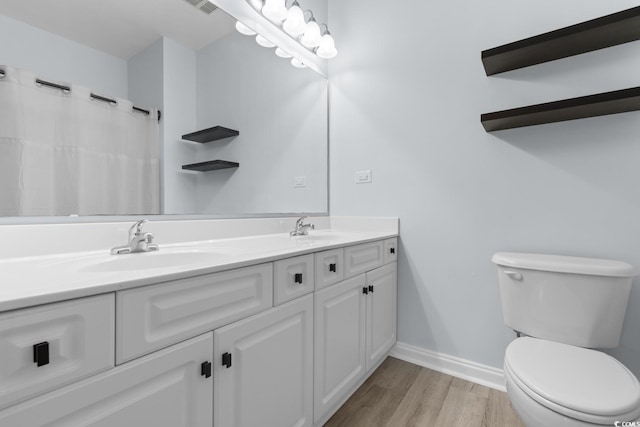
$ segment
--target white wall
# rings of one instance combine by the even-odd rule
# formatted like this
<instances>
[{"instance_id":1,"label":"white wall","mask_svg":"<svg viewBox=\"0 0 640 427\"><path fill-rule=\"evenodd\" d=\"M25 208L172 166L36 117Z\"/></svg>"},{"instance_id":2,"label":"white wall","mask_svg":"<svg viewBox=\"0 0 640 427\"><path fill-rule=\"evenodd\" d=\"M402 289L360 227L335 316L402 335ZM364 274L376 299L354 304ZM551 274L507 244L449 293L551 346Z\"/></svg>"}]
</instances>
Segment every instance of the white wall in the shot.
<instances>
[{"instance_id":1,"label":"white wall","mask_svg":"<svg viewBox=\"0 0 640 427\"><path fill-rule=\"evenodd\" d=\"M253 38L234 32L197 52L197 130L219 125L238 130L239 136L205 144L194 144L194 161L221 159L240 163L240 167L198 174L197 185L198 212L235 214L242 213L327 212L327 81L314 72L294 68L289 61L276 56L273 49L260 48ZM294 177L306 176L306 188L294 188Z\"/></svg>"},{"instance_id":2,"label":"white wall","mask_svg":"<svg viewBox=\"0 0 640 427\"><path fill-rule=\"evenodd\" d=\"M72 83L88 87L101 96L127 98L127 63L123 60L37 28L0 14L0 64L31 71L37 74L43 79L49 79Z\"/></svg>"},{"instance_id":3,"label":"white wall","mask_svg":"<svg viewBox=\"0 0 640 427\"><path fill-rule=\"evenodd\" d=\"M503 324L495 269L489 259L496 251L523 251L622 259L640 266L640 116L638 112L490 133L484 132L479 119L481 113L640 85L640 41L487 78L479 56L482 50L638 5L638 1L581 0L521 2L502 0L467 2L409 0L400 6L378 0L333 1L328 5L331 27L340 55L330 62L331 215L353 215L400 216L401 238L399 269L399 341L496 367L502 367L504 349L514 336ZM640 284L635 280L620 347L612 352L640 376ZM354 170L372 169L373 184L354 185Z\"/></svg>"}]
</instances>

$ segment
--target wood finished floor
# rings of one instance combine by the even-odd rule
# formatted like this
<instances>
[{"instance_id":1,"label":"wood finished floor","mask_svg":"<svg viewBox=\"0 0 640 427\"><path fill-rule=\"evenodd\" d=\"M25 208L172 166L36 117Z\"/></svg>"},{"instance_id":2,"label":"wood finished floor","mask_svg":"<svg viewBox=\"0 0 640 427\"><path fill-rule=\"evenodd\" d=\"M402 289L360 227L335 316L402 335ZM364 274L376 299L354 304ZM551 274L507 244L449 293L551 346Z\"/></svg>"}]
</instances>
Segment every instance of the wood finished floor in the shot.
<instances>
[{"instance_id":1,"label":"wood finished floor","mask_svg":"<svg viewBox=\"0 0 640 427\"><path fill-rule=\"evenodd\" d=\"M324 427L503 427L525 427L513 410L505 393L393 358L389 357L334 415Z\"/></svg>"}]
</instances>

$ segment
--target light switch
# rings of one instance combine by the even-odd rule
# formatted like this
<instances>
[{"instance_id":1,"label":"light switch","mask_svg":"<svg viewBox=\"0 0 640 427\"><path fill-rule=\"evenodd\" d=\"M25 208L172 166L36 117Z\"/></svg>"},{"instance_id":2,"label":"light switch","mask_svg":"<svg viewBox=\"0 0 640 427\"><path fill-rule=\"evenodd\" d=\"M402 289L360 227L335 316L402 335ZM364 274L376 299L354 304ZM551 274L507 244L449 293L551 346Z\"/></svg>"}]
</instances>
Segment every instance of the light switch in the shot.
<instances>
[{"instance_id":1,"label":"light switch","mask_svg":"<svg viewBox=\"0 0 640 427\"><path fill-rule=\"evenodd\" d=\"M302 188L306 187L306 176L301 176L299 177L295 177L294 180L294 188Z\"/></svg>"},{"instance_id":2,"label":"light switch","mask_svg":"<svg viewBox=\"0 0 640 427\"><path fill-rule=\"evenodd\" d=\"M372 174L371 170L367 170L365 171L356 171L355 174L355 183L357 184L370 183L372 182Z\"/></svg>"}]
</instances>

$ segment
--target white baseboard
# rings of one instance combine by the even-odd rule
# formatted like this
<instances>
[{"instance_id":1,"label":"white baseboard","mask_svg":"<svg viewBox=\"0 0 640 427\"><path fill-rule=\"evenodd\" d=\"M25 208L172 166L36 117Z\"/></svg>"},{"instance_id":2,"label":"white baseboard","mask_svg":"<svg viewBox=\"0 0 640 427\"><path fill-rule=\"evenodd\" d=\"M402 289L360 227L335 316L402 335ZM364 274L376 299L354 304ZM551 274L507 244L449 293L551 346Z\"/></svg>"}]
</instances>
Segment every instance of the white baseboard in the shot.
<instances>
[{"instance_id":1,"label":"white baseboard","mask_svg":"<svg viewBox=\"0 0 640 427\"><path fill-rule=\"evenodd\" d=\"M504 374L503 370L456 357L431 351L426 349L404 343L398 342L390 352L390 356L421 366L485 386L502 391L506 391L505 384Z\"/></svg>"}]
</instances>

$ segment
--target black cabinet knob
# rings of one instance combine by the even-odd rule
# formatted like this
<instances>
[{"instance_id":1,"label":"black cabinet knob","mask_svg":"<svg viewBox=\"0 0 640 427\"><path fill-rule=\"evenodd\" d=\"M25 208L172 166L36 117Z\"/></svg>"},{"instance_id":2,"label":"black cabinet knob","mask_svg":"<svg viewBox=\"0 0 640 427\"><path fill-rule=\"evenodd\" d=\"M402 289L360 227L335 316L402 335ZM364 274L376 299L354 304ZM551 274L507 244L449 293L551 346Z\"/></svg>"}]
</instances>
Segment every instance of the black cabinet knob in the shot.
<instances>
[{"instance_id":1,"label":"black cabinet knob","mask_svg":"<svg viewBox=\"0 0 640 427\"><path fill-rule=\"evenodd\" d=\"M363 294L367 295L369 292L367 287L365 287L367 286L363 287L362 292L363 290Z\"/></svg>"},{"instance_id":2,"label":"black cabinet knob","mask_svg":"<svg viewBox=\"0 0 640 427\"><path fill-rule=\"evenodd\" d=\"M33 360L35 364L39 367L49 364L50 360L49 347L49 343L45 341L40 343L33 346Z\"/></svg>"},{"instance_id":3,"label":"black cabinet knob","mask_svg":"<svg viewBox=\"0 0 640 427\"><path fill-rule=\"evenodd\" d=\"M303 282L303 274L301 273L295 273L294 278L294 283L302 284Z\"/></svg>"},{"instance_id":4,"label":"black cabinet knob","mask_svg":"<svg viewBox=\"0 0 640 427\"><path fill-rule=\"evenodd\" d=\"M332 272L336 272L336 265L335 263L331 263L330 265L329 263L329 271Z\"/></svg>"},{"instance_id":5,"label":"black cabinet knob","mask_svg":"<svg viewBox=\"0 0 640 427\"><path fill-rule=\"evenodd\" d=\"M371 293L374 293L374 287L373 285L369 285L368 287L368 291Z\"/></svg>"},{"instance_id":6,"label":"black cabinet knob","mask_svg":"<svg viewBox=\"0 0 640 427\"><path fill-rule=\"evenodd\" d=\"M226 368L230 368L232 365L232 357L231 353L225 352L222 356L222 365L226 367Z\"/></svg>"},{"instance_id":7,"label":"black cabinet knob","mask_svg":"<svg viewBox=\"0 0 640 427\"><path fill-rule=\"evenodd\" d=\"M390 254L395 254L395 249L396 248L392 247L390 249Z\"/></svg>"},{"instance_id":8,"label":"black cabinet knob","mask_svg":"<svg viewBox=\"0 0 640 427\"><path fill-rule=\"evenodd\" d=\"M211 377L212 367L212 366L211 362L206 361L201 364L201 375L207 378Z\"/></svg>"}]
</instances>

